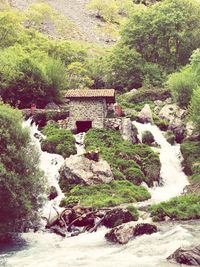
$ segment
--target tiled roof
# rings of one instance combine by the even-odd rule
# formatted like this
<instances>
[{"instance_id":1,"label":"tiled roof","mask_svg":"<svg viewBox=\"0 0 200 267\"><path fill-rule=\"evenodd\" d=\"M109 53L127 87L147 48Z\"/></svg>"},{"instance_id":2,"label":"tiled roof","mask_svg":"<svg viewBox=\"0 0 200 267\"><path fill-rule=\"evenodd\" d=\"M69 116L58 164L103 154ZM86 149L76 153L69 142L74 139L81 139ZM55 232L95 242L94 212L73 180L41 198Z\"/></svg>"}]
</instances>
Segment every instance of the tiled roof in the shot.
<instances>
[{"instance_id":1,"label":"tiled roof","mask_svg":"<svg viewBox=\"0 0 200 267\"><path fill-rule=\"evenodd\" d=\"M80 89L73 89L75 90L70 90L66 91L65 97L68 98L90 98L97 97L114 98L115 96L115 90L113 89Z\"/></svg>"}]
</instances>

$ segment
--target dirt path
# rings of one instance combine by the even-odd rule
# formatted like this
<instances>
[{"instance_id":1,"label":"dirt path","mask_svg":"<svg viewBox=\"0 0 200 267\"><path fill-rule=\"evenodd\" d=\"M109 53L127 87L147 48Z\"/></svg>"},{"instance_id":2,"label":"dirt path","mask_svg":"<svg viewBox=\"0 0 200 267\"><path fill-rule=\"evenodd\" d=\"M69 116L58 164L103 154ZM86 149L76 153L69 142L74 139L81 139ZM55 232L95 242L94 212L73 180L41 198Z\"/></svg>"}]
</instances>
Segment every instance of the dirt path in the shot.
<instances>
[{"instance_id":1,"label":"dirt path","mask_svg":"<svg viewBox=\"0 0 200 267\"><path fill-rule=\"evenodd\" d=\"M99 23L102 23L95 16L90 13L86 6L90 0L47 0L45 1L49 4L56 10L65 17L70 20L71 20L84 36L84 39L89 42L93 43L97 43L105 45L109 45L113 43L112 39L99 32L97 32L96 28ZM37 0L10 0L11 4L16 7L20 9L26 9L31 4L37 2Z\"/></svg>"}]
</instances>

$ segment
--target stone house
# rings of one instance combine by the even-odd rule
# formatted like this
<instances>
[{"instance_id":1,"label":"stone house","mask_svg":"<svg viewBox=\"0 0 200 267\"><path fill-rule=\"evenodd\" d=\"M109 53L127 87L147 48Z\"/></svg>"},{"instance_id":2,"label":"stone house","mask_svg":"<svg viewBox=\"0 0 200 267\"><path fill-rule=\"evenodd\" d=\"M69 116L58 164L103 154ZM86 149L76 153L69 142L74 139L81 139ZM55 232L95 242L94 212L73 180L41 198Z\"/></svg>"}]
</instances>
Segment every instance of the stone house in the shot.
<instances>
[{"instance_id":1,"label":"stone house","mask_svg":"<svg viewBox=\"0 0 200 267\"><path fill-rule=\"evenodd\" d=\"M100 128L100 129L104 127L104 122L107 115L108 107L115 103L115 89L94 89L96 90L90 89L77 89L75 90L68 90L65 96L69 101L69 115L68 128L79 133L80 132L86 131L92 127L96 128Z\"/></svg>"}]
</instances>

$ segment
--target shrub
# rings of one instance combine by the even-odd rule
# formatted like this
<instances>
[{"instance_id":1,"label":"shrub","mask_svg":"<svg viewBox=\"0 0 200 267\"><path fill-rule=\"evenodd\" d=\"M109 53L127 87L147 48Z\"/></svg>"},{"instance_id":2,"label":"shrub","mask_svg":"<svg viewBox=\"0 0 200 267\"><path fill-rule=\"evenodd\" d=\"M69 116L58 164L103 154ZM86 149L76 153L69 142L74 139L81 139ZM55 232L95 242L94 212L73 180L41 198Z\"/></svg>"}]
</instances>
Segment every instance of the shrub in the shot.
<instances>
[{"instance_id":1,"label":"shrub","mask_svg":"<svg viewBox=\"0 0 200 267\"><path fill-rule=\"evenodd\" d=\"M91 10L93 10L98 14L96 15L100 17L103 19L108 22L116 22L117 20L119 10L117 4L115 0L90 0L92 1L88 4L88 8Z\"/></svg>"},{"instance_id":2,"label":"shrub","mask_svg":"<svg viewBox=\"0 0 200 267\"><path fill-rule=\"evenodd\" d=\"M173 198L170 200L166 202L162 202L162 203L156 205L152 205L149 209L151 213L151 217L152 217L154 221L161 221L165 220L165 216L167 216L171 219L176 220L180 220L199 219L200 217L200 196L198 196L194 194L190 194L186 195Z\"/></svg>"},{"instance_id":3,"label":"shrub","mask_svg":"<svg viewBox=\"0 0 200 267\"><path fill-rule=\"evenodd\" d=\"M191 67L187 67L178 72L174 73L169 76L167 83L171 91L174 98L181 107L187 107L191 99L192 93L194 89L197 85L194 73L192 71Z\"/></svg>"},{"instance_id":4,"label":"shrub","mask_svg":"<svg viewBox=\"0 0 200 267\"><path fill-rule=\"evenodd\" d=\"M136 186L127 181L113 181L109 184L105 184L86 186L75 186L70 192L65 194L65 199L62 201L61 206L73 205L79 202L81 206L101 208L102 207L115 206L124 203L129 203L138 201L142 201L150 198L150 194L148 192L145 188L140 186Z\"/></svg>"},{"instance_id":5,"label":"shrub","mask_svg":"<svg viewBox=\"0 0 200 267\"><path fill-rule=\"evenodd\" d=\"M43 130L44 136L45 134L47 138L42 141L42 150L46 151L50 153L54 153L59 154L66 158L73 154L76 154L75 139L71 131L66 129L59 129L58 125L55 123L51 124L47 124L44 128Z\"/></svg>"}]
</instances>

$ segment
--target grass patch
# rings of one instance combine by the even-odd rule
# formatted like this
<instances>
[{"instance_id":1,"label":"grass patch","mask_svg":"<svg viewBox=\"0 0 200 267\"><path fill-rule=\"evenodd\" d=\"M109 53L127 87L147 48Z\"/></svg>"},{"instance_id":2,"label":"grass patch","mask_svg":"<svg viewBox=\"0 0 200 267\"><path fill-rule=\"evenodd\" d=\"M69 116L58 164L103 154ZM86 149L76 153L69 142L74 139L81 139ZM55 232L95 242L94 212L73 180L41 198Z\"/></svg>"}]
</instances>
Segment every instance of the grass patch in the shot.
<instances>
[{"instance_id":1,"label":"grass patch","mask_svg":"<svg viewBox=\"0 0 200 267\"><path fill-rule=\"evenodd\" d=\"M195 165L200 162L200 142L198 141L187 141L181 144L181 152L183 156L184 160L183 162L184 172L188 175L192 175L198 172L199 171L196 165L196 168Z\"/></svg>"},{"instance_id":2,"label":"grass patch","mask_svg":"<svg viewBox=\"0 0 200 267\"><path fill-rule=\"evenodd\" d=\"M43 134L47 137L44 141L43 139L41 146L43 151L47 151L49 153L54 153L59 154L66 158L73 154L76 154L75 139L71 131L66 129L60 129L57 123L52 123L46 125L43 130Z\"/></svg>"},{"instance_id":3,"label":"grass patch","mask_svg":"<svg viewBox=\"0 0 200 267\"><path fill-rule=\"evenodd\" d=\"M99 149L101 155L110 165L112 169L115 179L126 179L136 185L140 185L144 180L149 186L153 186L153 181L158 181L160 172L160 163L158 154L154 152L151 148L146 145L142 144L132 144L128 141L124 141L121 136L118 132L106 129L90 129L87 133L85 139L85 145L87 150Z\"/></svg>"},{"instance_id":4,"label":"grass patch","mask_svg":"<svg viewBox=\"0 0 200 267\"><path fill-rule=\"evenodd\" d=\"M185 220L196 219L200 219L200 196L193 194L187 194L189 195L185 195L173 198L169 201L160 203L161 204L153 205L150 207L151 217L152 217L154 221L164 221L166 216L173 220Z\"/></svg>"},{"instance_id":5,"label":"grass patch","mask_svg":"<svg viewBox=\"0 0 200 267\"><path fill-rule=\"evenodd\" d=\"M135 206L130 205L125 208L130 212L131 212L131 213L133 216L135 221L137 221L139 218L139 213L137 209L138 208L133 207Z\"/></svg>"},{"instance_id":6,"label":"grass patch","mask_svg":"<svg viewBox=\"0 0 200 267\"><path fill-rule=\"evenodd\" d=\"M97 208L115 206L124 203L129 203L146 200L150 198L150 195L146 188L140 186L136 186L131 183L127 181L123 180L124 181L113 181L108 184L95 185L89 186L82 186L78 185L71 189L70 192L65 194L65 198L61 202L61 206L76 205L79 201L81 206L88 207L93 207Z\"/></svg>"}]
</instances>

